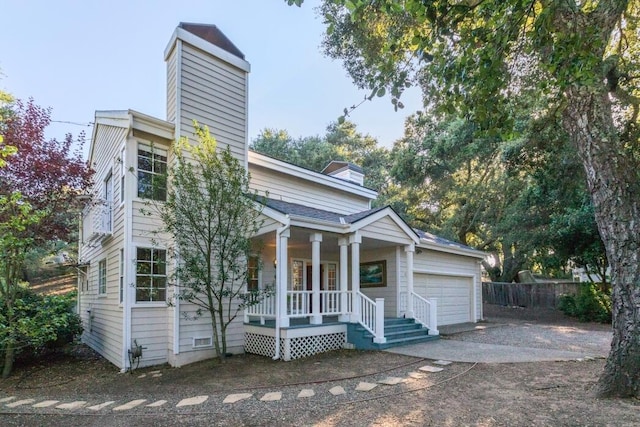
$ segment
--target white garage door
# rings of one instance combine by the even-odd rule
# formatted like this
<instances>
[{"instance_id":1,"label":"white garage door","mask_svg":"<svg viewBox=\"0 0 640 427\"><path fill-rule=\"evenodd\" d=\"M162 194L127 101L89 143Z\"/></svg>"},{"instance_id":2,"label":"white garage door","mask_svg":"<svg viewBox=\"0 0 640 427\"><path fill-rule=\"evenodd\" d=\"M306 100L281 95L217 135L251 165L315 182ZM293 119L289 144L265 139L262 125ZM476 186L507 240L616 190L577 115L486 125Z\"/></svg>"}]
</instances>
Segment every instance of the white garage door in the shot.
<instances>
[{"instance_id":1,"label":"white garage door","mask_svg":"<svg viewBox=\"0 0 640 427\"><path fill-rule=\"evenodd\" d=\"M471 322L473 310L472 301L472 278L439 275L423 274L414 274L414 289L416 293L426 298L437 298L438 324L443 325Z\"/></svg>"}]
</instances>

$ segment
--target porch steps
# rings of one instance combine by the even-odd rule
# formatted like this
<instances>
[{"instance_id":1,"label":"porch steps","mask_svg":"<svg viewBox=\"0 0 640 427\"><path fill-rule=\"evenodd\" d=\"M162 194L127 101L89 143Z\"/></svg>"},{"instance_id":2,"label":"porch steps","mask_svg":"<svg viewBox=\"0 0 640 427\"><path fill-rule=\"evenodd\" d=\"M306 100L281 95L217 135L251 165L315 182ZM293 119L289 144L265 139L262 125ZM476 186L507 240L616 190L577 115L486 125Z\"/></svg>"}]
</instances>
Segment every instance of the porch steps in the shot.
<instances>
[{"instance_id":1,"label":"porch steps","mask_svg":"<svg viewBox=\"0 0 640 427\"><path fill-rule=\"evenodd\" d=\"M353 344L357 349L370 350L378 350L421 342L430 341L439 339L439 336L428 335L429 330L418 323L413 319L397 318L385 318L384 326L386 343L380 344L373 342L373 335L363 327L357 324L349 324L348 329L348 342Z\"/></svg>"}]
</instances>

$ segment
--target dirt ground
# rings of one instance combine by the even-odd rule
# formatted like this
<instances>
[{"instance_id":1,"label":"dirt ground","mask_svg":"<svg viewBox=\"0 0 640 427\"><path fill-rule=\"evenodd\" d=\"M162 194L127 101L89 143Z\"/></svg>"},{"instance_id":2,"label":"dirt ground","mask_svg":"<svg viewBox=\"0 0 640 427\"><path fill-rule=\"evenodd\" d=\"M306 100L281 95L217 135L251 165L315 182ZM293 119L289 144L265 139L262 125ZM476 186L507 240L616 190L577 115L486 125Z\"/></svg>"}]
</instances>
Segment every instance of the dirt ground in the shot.
<instances>
[{"instance_id":1,"label":"dirt ground","mask_svg":"<svg viewBox=\"0 0 640 427\"><path fill-rule=\"evenodd\" d=\"M338 351L290 362L273 361L267 358L249 355L232 357L225 362L207 361L177 369L166 366L142 369L132 375L119 373L117 369L84 347L77 347L74 351L42 362L18 366L12 377L0 382L0 397L11 396L36 399L77 400L97 402L111 399L124 402L142 397L150 402L161 398L171 402L162 409L143 408L125 413L106 411L95 413L85 409L64 413L55 409L35 410L27 406L7 408L0 404L0 426L62 425L67 426L149 426L208 425L296 426L307 425L330 426L406 425L471 426L640 426L640 401L636 399L595 399L593 389L605 363L602 359L584 361L507 364L482 364L454 363L441 372L414 379L407 375L431 361L382 352ZM539 323L570 324L574 322L556 312L543 313L539 310L487 307L485 316L489 322L527 321ZM395 386L380 386L368 392L353 391L359 382L375 382L388 376L405 377L405 382ZM175 403L182 398L208 394L208 401L199 407L176 408ZM227 393L254 392L254 398L232 405L221 403ZM271 391L282 391L283 399L277 402L260 402L259 397ZM315 389L315 397L307 399L295 398L300 389ZM327 390L339 384L349 393L334 397ZM600 331L607 326L586 325ZM154 377L151 373L157 371L163 375Z\"/></svg>"}]
</instances>

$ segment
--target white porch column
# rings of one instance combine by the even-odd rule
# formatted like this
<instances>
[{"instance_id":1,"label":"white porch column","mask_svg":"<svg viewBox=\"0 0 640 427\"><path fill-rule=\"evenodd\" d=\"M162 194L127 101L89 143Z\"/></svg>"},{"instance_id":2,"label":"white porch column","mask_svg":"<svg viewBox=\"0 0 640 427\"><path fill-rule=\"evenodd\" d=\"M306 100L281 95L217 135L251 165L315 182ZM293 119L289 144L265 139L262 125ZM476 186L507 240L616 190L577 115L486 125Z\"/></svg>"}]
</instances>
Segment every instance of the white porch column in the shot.
<instances>
[{"instance_id":1,"label":"white porch column","mask_svg":"<svg viewBox=\"0 0 640 427\"><path fill-rule=\"evenodd\" d=\"M415 247L412 243L411 245L405 246L406 259L407 263L406 279L407 289L407 307L405 315L406 318L414 318L413 303L414 281L414 276L413 272L414 268L413 263L413 258Z\"/></svg>"},{"instance_id":2,"label":"white porch column","mask_svg":"<svg viewBox=\"0 0 640 427\"><path fill-rule=\"evenodd\" d=\"M341 313L339 316L339 321L344 322L348 322L349 320L350 307L348 305L348 297L347 293L348 289L348 238L339 238L338 243L340 252L339 277L340 303L340 309Z\"/></svg>"},{"instance_id":3,"label":"white porch column","mask_svg":"<svg viewBox=\"0 0 640 427\"><path fill-rule=\"evenodd\" d=\"M321 277L320 254L320 244L322 241L322 233L313 233L310 237L310 241L312 244L312 315L310 319L311 324L322 324L322 318L320 306L320 281Z\"/></svg>"},{"instance_id":4,"label":"white porch column","mask_svg":"<svg viewBox=\"0 0 640 427\"><path fill-rule=\"evenodd\" d=\"M290 230L288 229L280 233L276 257L276 262L277 276L278 280L276 286L277 299L280 309L280 327L289 327L288 306L287 308L288 278L288 240L290 236Z\"/></svg>"},{"instance_id":5,"label":"white porch column","mask_svg":"<svg viewBox=\"0 0 640 427\"><path fill-rule=\"evenodd\" d=\"M362 241L362 236L356 232L349 237L349 242L351 246L352 278L352 311L351 322L360 322L360 300L358 296L360 289L360 245Z\"/></svg>"}]
</instances>

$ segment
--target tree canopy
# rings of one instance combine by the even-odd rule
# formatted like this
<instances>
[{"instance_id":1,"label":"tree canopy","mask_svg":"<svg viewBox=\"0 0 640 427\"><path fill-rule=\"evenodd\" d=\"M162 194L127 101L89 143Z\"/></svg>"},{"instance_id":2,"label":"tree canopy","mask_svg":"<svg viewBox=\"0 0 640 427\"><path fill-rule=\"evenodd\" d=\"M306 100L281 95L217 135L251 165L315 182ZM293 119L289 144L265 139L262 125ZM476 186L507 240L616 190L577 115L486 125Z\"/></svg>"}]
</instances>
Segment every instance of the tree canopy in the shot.
<instances>
[{"instance_id":1,"label":"tree canopy","mask_svg":"<svg viewBox=\"0 0 640 427\"><path fill-rule=\"evenodd\" d=\"M294 138L285 130L264 129L251 143L251 148L260 153L318 172L322 171L332 160L348 161L354 163L363 168L365 176L364 185L377 191L384 193L388 183L388 171L390 164L389 151L382 147L378 147L378 141L369 135L358 132L355 123L348 121L334 122L329 125L324 136L313 136L298 138Z\"/></svg>"},{"instance_id":2,"label":"tree canopy","mask_svg":"<svg viewBox=\"0 0 640 427\"><path fill-rule=\"evenodd\" d=\"M538 0L404 0L325 0L319 9L327 28L324 44L328 56L341 60L357 86L371 90L371 97L390 94L394 105L398 108L403 90L412 84L423 88L426 109L437 114L455 114L477 124L476 135L484 137L495 135L506 136L518 133L518 112L528 111L531 122L544 118L547 124L555 124L570 148L569 157L580 160L599 232L602 237L613 274L613 313L614 335L611 352L598 388L602 395L640 395L640 290L640 266L637 249L640 245L640 190L638 144L638 110L640 103L637 73L640 4L626 0L574 1ZM285 0L290 4L302 5L303 0Z\"/></svg>"},{"instance_id":3,"label":"tree canopy","mask_svg":"<svg viewBox=\"0 0 640 427\"><path fill-rule=\"evenodd\" d=\"M45 130L51 121L51 110L38 106L32 99L25 103L19 100L10 106L2 128L5 146L13 147L15 154L5 159L6 165L0 169L0 194L7 195L17 191L38 211L46 212L38 226L32 229L34 240L40 243L55 239L67 240L69 234L76 231L77 214L80 204L76 197L90 185L93 172L84 161L81 150L84 143L84 133L75 140L71 134L67 134L64 140L46 139Z\"/></svg>"},{"instance_id":4,"label":"tree canopy","mask_svg":"<svg viewBox=\"0 0 640 427\"><path fill-rule=\"evenodd\" d=\"M37 248L57 239L69 241L76 229L78 208L76 196L87 188L91 180L92 172L82 159L79 149L75 154L69 151L74 141L71 135L67 135L64 141L46 140L43 132L50 122L50 110L39 107L31 100L25 104L19 100L12 104L7 94L0 94L3 102L0 106L0 302L0 318L0 351L3 356L3 377L10 375L18 346L31 345L36 346L47 340L56 338L55 328L50 328L45 321L57 322L60 329L73 322L73 330L78 331L77 318L64 314L59 317L34 317L33 312L38 310L38 298L29 298L22 283L28 255ZM39 330L30 330L36 324ZM47 314L46 310L40 309L43 314Z\"/></svg>"}]
</instances>

